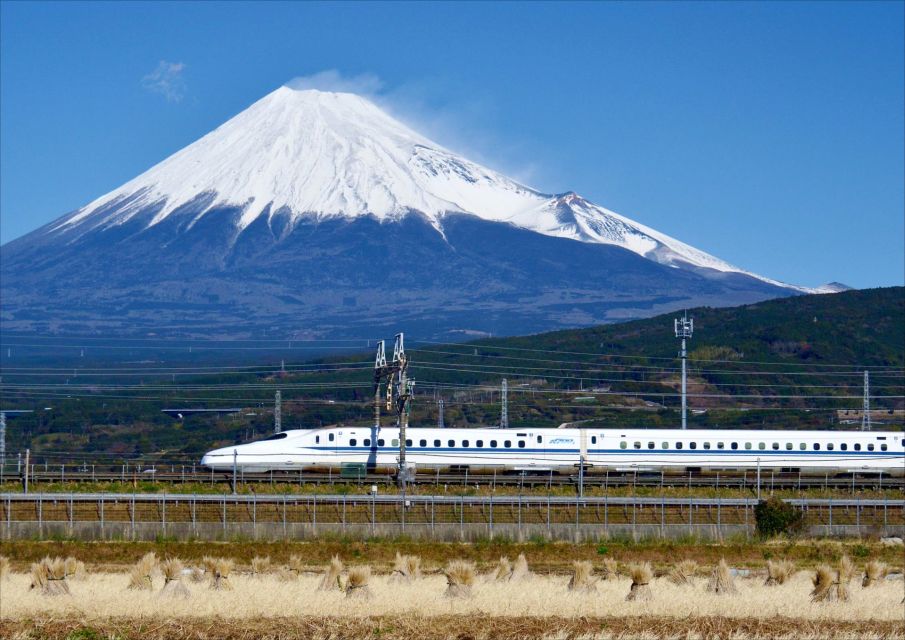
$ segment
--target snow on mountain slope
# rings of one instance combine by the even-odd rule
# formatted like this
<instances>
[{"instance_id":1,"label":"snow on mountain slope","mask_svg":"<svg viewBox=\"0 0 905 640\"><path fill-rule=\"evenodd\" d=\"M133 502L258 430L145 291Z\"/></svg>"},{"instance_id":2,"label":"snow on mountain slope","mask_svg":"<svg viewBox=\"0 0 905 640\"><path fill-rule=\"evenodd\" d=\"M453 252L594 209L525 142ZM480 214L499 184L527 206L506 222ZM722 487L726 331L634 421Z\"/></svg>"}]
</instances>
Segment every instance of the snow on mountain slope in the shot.
<instances>
[{"instance_id":1,"label":"snow on mountain slope","mask_svg":"<svg viewBox=\"0 0 905 640\"><path fill-rule=\"evenodd\" d=\"M182 206L208 195L206 203L195 215L194 223L213 208L225 204L243 207L235 233L239 234L260 216L289 211L291 219L373 216L380 220L395 220L417 211L442 233L444 215L463 212L489 221L504 222L545 235L619 246L657 262L679 267L683 264L726 272L744 273L778 286L789 286L746 272L706 253L572 194L547 195L459 156L414 131L359 95L280 87L205 136L115 190L91 202L52 228L50 232L80 235L92 229L123 224L152 205L160 207L147 226L154 226Z\"/></svg>"}]
</instances>

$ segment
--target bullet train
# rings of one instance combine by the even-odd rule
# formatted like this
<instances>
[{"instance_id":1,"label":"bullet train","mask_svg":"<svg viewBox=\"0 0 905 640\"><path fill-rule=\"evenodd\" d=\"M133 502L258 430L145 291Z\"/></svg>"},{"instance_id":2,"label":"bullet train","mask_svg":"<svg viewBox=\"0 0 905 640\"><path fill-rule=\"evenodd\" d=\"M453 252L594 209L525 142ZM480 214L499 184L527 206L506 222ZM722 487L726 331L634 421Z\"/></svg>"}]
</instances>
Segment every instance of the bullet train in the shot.
<instances>
[{"instance_id":1,"label":"bullet train","mask_svg":"<svg viewBox=\"0 0 905 640\"><path fill-rule=\"evenodd\" d=\"M650 471L672 473L720 471L732 472L753 469L825 474L866 473L905 476L905 435L901 432L855 431L813 431L586 428L526 429L470 428L409 428L406 433L406 461L408 468L483 472L502 471L574 473L582 461L586 472L619 471ZM395 427L364 427L347 426L300 430L289 430L255 442L216 449L203 456L201 464L214 470L230 471L235 467L245 471L341 469L352 465L372 471L396 470L399 463L399 430Z\"/></svg>"}]
</instances>

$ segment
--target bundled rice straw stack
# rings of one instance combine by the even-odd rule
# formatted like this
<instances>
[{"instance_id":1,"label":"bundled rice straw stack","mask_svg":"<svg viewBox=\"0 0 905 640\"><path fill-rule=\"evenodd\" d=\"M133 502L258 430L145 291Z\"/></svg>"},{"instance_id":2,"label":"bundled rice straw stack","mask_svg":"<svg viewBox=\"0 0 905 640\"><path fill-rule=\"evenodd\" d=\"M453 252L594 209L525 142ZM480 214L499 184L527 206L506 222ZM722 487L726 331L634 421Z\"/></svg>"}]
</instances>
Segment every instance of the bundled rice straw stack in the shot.
<instances>
[{"instance_id":1,"label":"bundled rice straw stack","mask_svg":"<svg viewBox=\"0 0 905 640\"><path fill-rule=\"evenodd\" d=\"M795 568L792 562L786 560L773 562L772 560L767 562L767 570L768 576L765 582L765 586L775 586L784 584L795 573Z\"/></svg>"},{"instance_id":2,"label":"bundled rice straw stack","mask_svg":"<svg viewBox=\"0 0 905 640\"><path fill-rule=\"evenodd\" d=\"M268 573L271 567L271 560L269 556L262 557L256 556L251 559L251 571L252 577L262 577L262 575Z\"/></svg>"},{"instance_id":3,"label":"bundled rice straw stack","mask_svg":"<svg viewBox=\"0 0 905 640\"><path fill-rule=\"evenodd\" d=\"M589 561L573 561L573 574L568 584L568 590L581 593L591 593L596 591L596 581L593 576L593 564Z\"/></svg>"},{"instance_id":4,"label":"bundled rice straw stack","mask_svg":"<svg viewBox=\"0 0 905 640\"><path fill-rule=\"evenodd\" d=\"M628 570L632 580L630 591L626 598L627 601L647 601L652 599L652 593L649 585L653 577L653 573L649 561L642 563L634 563L629 565Z\"/></svg>"},{"instance_id":5,"label":"bundled rice straw stack","mask_svg":"<svg viewBox=\"0 0 905 640\"><path fill-rule=\"evenodd\" d=\"M10 563L9 559L5 556L0 555L0 580L4 579L10 575Z\"/></svg>"},{"instance_id":6,"label":"bundled rice straw stack","mask_svg":"<svg viewBox=\"0 0 905 640\"><path fill-rule=\"evenodd\" d=\"M838 568L834 573L830 567L823 565L818 568L812 580L814 587L810 595L813 602L848 601L850 596L848 585L854 573L854 567L850 559L843 555Z\"/></svg>"},{"instance_id":7,"label":"bundled rice straw stack","mask_svg":"<svg viewBox=\"0 0 905 640\"><path fill-rule=\"evenodd\" d=\"M513 564L512 571L509 577L509 581L517 581L529 578L531 575L527 560L524 554L520 553L516 560Z\"/></svg>"},{"instance_id":8,"label":"bundled rice straw stack","mask_svg":"<svg viewBox=\"0 0 905 640\"><path fill-rule=\"evenodd\" d=\"M233 560L225 558L219 558L217 559L211 559L210 566L210 572L211 578L210 589L224 591L234 589L229 579L234 566Z\"/></svg>"},{"instance_id":9,"label":"bundled rice straw stack","mask_svg":"<svg viewBox=\"0 0 905 640\"><path fill-rule=\"evenodd\" d=\"M67 557L64 562L65 564L65 573L67 579L83 580L87 578L87 571L83 562L73 557Z\"/></svg>"},{"instance_id":10,"label":"bundled rice straw stack","mask_svg":"<svg viewBox=\"0 0 905 640\"><path fill-rule=\"evenodd\" d=\"M616 560L612 558L604 558L603 563L602 580L614 580L618 575L618 564Z\"/></svg>"},{"instance_id":11,"label":"bundled rice straw stack","mask_svg":"<svg viewBox=\"0 0 905 640\"><path fill-rule=\"evenodd\" d=\"M733 594L737 593L737 588L729 568L724 559L721 559L718 564L713 570L707 585L707 591L720 595Z\"/></svg>"},{"instance_id":12,"label":"bundled rice straw stack","mask_svg":"<svg viewBox=\"0 0 905 640\"><path fill-rule=\"evenodd\" d=\"M885 563L871 559L866 565L862 582L862 587L866 588L885 578L888 572L888 567Z\"/></svg>"},{"instance_id":13,"label":"bundled rice straw stack","mask_svg":"<svg viewBox=\"0 0 905 640\"><path fill-rule=\"evenodd\" d=\"M678 586L689 586L693 585L692 579L698 565L694 560L683 560L674 567L669 573L668 577L669 581Z\"/></svg>"},{"instance_id":14,"label":"bundled rice straw stack","mask_svg":"<svg viewBox=\"0 0 905 640\"><path fill-rule=\"evenodd\" d=\"M470 598L472 595L472 590L475 580L476 571L473 563L463 560L451 560L444 571L447 581L447 588L444 595L448 598Z\"/></svg>"},{"instance_id":15,"label":"bundled rice straw stack","mask_svg":"<svg viewBox=\"0 0 905 640\"><path fill-rule=\"evenodd\" d=\"M369 588L369 583L371 575L371 570L370 566L357 566L350 569L348 573L348 578L345 593L346 598L365 599L370 599L372 595Z\"/></svg>"},{"instance_id":16,"label":"bundled rice straw stack","mask_svg":"<svg viewBox=\"0 0 905 640\"><path fill-rule=\"evenodd\" d=\"M133 590L153 590L151 573L158 564L158 560L155 554L152 552L144 555L133 567L130 572L130 579L128 589Z\"/></svg>"},{"instance_id":17,"label":"bundled rice straw stack","mask_svg":"<svg viewBox=\"0 0 905 640\"><path fill-rule=\"evenodd\" d=\"M334 556L331 560L330 564L326 567L323 577L318 588L319 591L343 590L342 579L342 574L344 567L342 562L339 556Z\"/></svg>"},{"instance_id":18,"label":"bundled rice straw stack","mask_svg":"<svg viewBox=\"0 0 905 640\"><path fill-rule=\"evenodd\" d=\"M296 555L291 555L287 564L287 565L281 568L278 574L279 580L287 582L297 580L301 574L303 569L303 562L300 556Z\"/></svg>"},{"instance_id":19,"label":"bundled rice straw stack","mask_svg":"<svg viewBox=\"0 0 905 640\"><path fill-rule=\"evenodd\" d=\"M161 568L164 578L164 585L160 593L161 596L187 598L191 595L189 589L182 581L183 575L183 564L179 559L172 558L166 560L161 564Z\"/></svg>"},{"instance_id":20,"label":"bundled rice straw stack","mask_svg":"<svg viewBox=\"0 0 905 640\"><path fill-rule=\"evenodd\" d=\"M47 596L70 595L69 587L66 581L65 562L62 558L52 558L46 557L39 562L31 565L31 582L30 589L37 589L43 595Z\"/></svg>"},{"instance_id":21,"label":"bundled rice straw stack","mask_svg":"<svg viewBox=\"0 0 905 640\"><path fill-rule=\"evenodd\" d=\"M486 579L492 582L496 581L497 582L508 581L512 575L513 569L510 560L505 556L501 556L495 568L487 575Z\"/></svg>"},{"instance_id":22,"label":"bundled rice straw stack","mask_svg":"<svg viewBox=\"0 0 905 640\"><path fill-rule=\"evenodd\" d=\"M419 556L406 555L402 555L397 552L392 573L390 579L391 582L409 582L421 578L421 560Z\"/></svg>"}]
</instances>

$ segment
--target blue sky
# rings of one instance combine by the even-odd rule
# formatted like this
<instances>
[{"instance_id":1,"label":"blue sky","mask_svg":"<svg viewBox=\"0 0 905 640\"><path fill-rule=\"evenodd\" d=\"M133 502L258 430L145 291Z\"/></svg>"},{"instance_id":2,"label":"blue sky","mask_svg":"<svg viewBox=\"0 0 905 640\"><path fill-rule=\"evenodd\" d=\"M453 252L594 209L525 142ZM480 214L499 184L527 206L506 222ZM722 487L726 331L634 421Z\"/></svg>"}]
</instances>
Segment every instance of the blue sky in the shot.
<instances>
[{"instance_id":1,"label":"blue sky","mask_svg":"<svg viewBox=\"0 0 905 640\"><path fill-rule=\"evenodd\" d=\"M858 287L902 284L905 277L905 115L903 3L532 3L528 4L72 3L2 2L0 30L0 240L7 242L118 186L210 130L289 79L334 69L344 77L366 77L395 111L437 141L547 192L576 191L594 201L756 273L808 286L836 280Z\"/></svg>"}]
</instances>

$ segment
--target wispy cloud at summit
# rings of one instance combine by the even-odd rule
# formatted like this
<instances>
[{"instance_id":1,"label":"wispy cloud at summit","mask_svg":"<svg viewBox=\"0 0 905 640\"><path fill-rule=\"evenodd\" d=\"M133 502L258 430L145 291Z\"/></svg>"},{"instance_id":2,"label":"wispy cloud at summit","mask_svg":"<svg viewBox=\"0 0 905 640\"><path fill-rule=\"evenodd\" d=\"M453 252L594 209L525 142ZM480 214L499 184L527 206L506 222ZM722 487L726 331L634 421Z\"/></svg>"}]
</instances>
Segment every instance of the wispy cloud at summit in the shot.
<instances>
[{"instance_id":1,"label":"wispy cloud at summit","mask_svg":"<svg viewBox=\"0 0 905 640\"><path fill-rule=\"evenodd\" d=\"M165 60L161 60L153 71L142 78L142 85L146 90L163 95L168 102L181 102L186 92L186 84L182 74L187 65L182 62L169 62Z\"/></svg>"}]
</instances>

